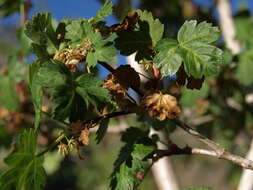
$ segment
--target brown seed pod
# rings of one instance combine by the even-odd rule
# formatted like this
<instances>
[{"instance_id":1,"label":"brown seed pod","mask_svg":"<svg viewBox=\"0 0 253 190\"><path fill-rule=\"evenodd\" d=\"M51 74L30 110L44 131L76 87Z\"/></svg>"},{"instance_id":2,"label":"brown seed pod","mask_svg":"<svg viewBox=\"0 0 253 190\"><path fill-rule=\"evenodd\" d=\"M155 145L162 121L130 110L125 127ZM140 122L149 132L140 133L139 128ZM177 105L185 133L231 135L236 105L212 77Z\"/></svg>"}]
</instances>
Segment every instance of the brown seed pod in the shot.
<instances>
[{"instance_id":1,"label":"brown seed pod","mask_svg":"<svg viewBox=\"0 0 253 190\"><path fill-rule=\"evenodd\" d=\"M168 118L170 119L174 119L179 116L180 112L181 112L179 107L178 107L176 98L175 97L168 94L163 94L160 92L158 93L152 93L145 96L144 97L142 100L141 104L148 112L151 117L154 117L158 119L159 120L164 120Z\"/></svg>"}]
</instances>

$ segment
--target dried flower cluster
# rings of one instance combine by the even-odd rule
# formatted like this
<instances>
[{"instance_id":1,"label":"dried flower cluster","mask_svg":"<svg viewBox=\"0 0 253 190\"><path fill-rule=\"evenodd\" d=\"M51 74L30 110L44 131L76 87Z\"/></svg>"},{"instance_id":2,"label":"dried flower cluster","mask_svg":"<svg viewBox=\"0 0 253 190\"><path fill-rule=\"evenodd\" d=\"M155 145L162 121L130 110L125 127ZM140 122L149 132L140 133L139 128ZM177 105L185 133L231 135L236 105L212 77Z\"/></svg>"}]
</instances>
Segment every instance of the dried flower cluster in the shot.
<instances>
[{"instance_id":1,"label":"dried flower cluster","mask_svg":"<svg viewBox=\"0 0 253 190\"><path fill-rule=\"evenodd\" d=\"M55 54L53 58L55 60L59 61L63 63L67 66L71 68L75 68L77 64L84 60L87 55L89 51L92 51L92 44L90 39L85 39L82 43L74 47L72 47L58 51Z\"/></svg>"},{"instance_id":2,"label":"dried flower cluster","mask_svg":"<svg viewBox=\"0 0 253 190\"><path fill-rule=\"evenodd\" d=\"M71 151L74 149L78 149L78 145L79 146L77 141L74 139L70 139L69 141L68 139L68 144L60 143L58 146L58 152L64 156L68 155L70 152Z\"/></svg>"},{"instance_id":3,"label":"dried flower cluster","mask_svg":"<svg viewBox=\"0 0 253 190\"><path fill-rule=\"evenodd\" d=\"M133 87L138 88L140 85L140 78L137 72L129 65L123 65L119 67L111 74L110 73L104 83L103 87L109 90L110 91L112 96L116 98L117 100L121 100L125 95L129 87Z\"/></svg>"},{"instance_id":4,"label":"dried flower cluster","mask_svg":"<svg viewBox=\"0 0 253 190\"><path fill-rule=\"evenodd\" d=\"M179 116L180 112L180 108L178 107L176 98L175 97L168 94L162 94L161 92L159 93L154 93L146 95L143 99L141 103L143 107L147 110L150 116L153 117L157 118L159 120L164 120L168 118L170 119L174 119Z\"/></svg>"}]
</instances>

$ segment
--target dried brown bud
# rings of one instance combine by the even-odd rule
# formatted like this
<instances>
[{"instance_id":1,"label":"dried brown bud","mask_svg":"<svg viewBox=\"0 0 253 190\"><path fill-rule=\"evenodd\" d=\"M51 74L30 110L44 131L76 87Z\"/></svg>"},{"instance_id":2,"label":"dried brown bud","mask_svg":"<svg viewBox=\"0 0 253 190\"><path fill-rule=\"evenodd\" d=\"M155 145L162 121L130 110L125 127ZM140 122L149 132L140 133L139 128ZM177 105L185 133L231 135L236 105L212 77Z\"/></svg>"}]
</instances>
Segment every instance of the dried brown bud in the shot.
<instances>
[{"instance_id":1,"label":"dried brown bud","mask_svg":"<svg viewBox=\"0 0 253 190\"><path fill-rule=\"evenodd\" d=\"M125 96L127 89L121 86L121 85L113 74L109 74L103 85L103 88L105 88L109 90L112 96L116 98L117 99L121 99Z\"/></svg>"},{"instance_id":2,"label":"dried brown bud","mask_svg":"<svg viewBox=\"0 0 253 190\"><path fill-rule=\"evenodd\" d=\"M141 103L143 107L147 110L150 116L153 117L157 118L159 120L163 120L167 118L172 119L174 119L179 116L180 112L180 108L178 107L176 98L175 97L168 94L156 93L151 93L153 94L146 95L143 99Z\"/></svg>"},{"instance_id":3,"label":"dried brown bud","mask_svg":"<svg viewBox=\"0 0 253 190\"><path fill-rule=\"evenodd\" d=\"M137 22L139 21L139 17L137 13L138 12L130 11L127 16L126 16L121 24L116 24L112 26L111 27L111 31L114 32L118 32L128 30L132 30Z\"/></svg>"},{"instance_id":4,"label":"dried brown bud","mask_svg":"<svg viewBox=\"0 0 253 190\"><path fill-rule=\"evenodd\" d=\"M117 99L122 99L125 95L129 87L132 87L139 88L140 84L140 78L137 72L129 65L123 65L119 67L111 74L110 73L104 83L103 87L109 90L113 96Z\"/></svg>"},{"instance_id":5,"label":"dried brown bud","mask_svg":"<svg viewBox=\"0 0 253 190\"><path fill-rule=\"evenodd\" d=\"M80 137L79 135L78 141L79 141L84 145L89 145L89 136L90 132L88 127L85 127L81 132Z\"/></svg>"}]
</instances>

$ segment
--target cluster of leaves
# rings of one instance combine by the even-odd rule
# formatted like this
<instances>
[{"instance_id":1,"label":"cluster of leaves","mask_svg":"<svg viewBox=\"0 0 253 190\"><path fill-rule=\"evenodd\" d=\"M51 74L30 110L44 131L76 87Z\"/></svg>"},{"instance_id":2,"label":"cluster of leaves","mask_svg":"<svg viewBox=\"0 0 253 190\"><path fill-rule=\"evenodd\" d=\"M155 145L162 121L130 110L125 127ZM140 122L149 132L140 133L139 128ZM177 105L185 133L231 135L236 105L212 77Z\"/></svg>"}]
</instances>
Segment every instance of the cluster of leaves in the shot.
<instances>
[{"instance_id":1,"label":"cluster of leaves","mask_svg":"<svg viewBox=\"0 0 253 190\"><path fill-rule=\"evenodd\" d=\"M108 127L109 118L100 117L105 112L111 114L123 107L107 89L103 87L104 82L95 75L97 64L108 64L114 61L117 51L124 55L129 55L136 52L136 59L140 64L147 63L153 67L147 67L147 71L151 73L154 67L161 74L161 78L154 78L158 80L178 73L182 67L187 76L199 79L217 74L223 58L221 50L213 45L219 39L219 30L206 22L186 21L178 32L177 39L163 38L164 32L164 25L149 12L140 10L136 10L126 17L122 23L115 26L107 26L103 19L112 14L112 2L106 1L104 5L92 19L63 20L58 23L53 22L50 13L40 13L36 15L27 23L24 32L30 40L29 45L33 53L38 57L29 67L29 84L35 111L35 123L34 128L23 132L18 139L13 152L6 158L6 162L11 168L0 176L0 185L4 185L5 189L42 189L45 182L45 173L42 167L43 158L36 154L36 136L42 119L43 105L48 107L51 112L52 119L63 122L75 123L81 121L92 121L95 117L100 119L95 121L100 124L97 134L97 143L102 140ZM125 143L114 165L114 170L111 176L111 188L116 190L135 189L141 182L149 167L147 159L151 158L156 148L154 141L148 136L150 125L156 123L162 129L161 122L147 116L150 121L148 127L143 125L138 128L130 128L123 134L121 139ZM4 93L14 94L10 78L15 75L10 72L8 76L0 79L4 85ZM125 86L139 89L140 85L133 86L131 79L121 80L125 77L116 76L119 87L122 82L130 82ZM11 109L15 108L15 98L7 102L0 99L0 103ZM153 104L152 100L152 105L146 107L156 107L153 112L167 111L166 105L158 106ZM158 97L155 102L159 102L168 96L154 90ZM126 105L135 104L133 100L125 98ZM175 97L165 101L174 100L173 107L177 107ZM17 178L9 179L14 172ZM92 127L92 122L86 130ZM71 70L73 65L76 70ZM163 125L168 125L166 120ZM119 73L113 72L113 76ZM140 93L140 96L148 95ZM181 112L177 108L177 113ZM19 68L10 68L14 70ZM3 93L1 88L0 93Z\"/></svg>"},{"instance_id":2,"label":"cluster of leaves","mask_svg":"<svg viewBox=\"0 0 253 190\"><path fill-rule=\"evenodd\" d=\"M9 169L3 173L0 177L0 183L1 189L6 190L15 189L19 190L26 189L33 189L38 190L43 188L45 184L46 176L45 172L42 166L43 162L43 157L36 156L37 151L36 144L36 140L37 136L36 132L32 129L23 132L19 137L17 141L14 146L15 147L13 152L5 158L5 162L9 165Z\"/></svg>"}]
</instances>

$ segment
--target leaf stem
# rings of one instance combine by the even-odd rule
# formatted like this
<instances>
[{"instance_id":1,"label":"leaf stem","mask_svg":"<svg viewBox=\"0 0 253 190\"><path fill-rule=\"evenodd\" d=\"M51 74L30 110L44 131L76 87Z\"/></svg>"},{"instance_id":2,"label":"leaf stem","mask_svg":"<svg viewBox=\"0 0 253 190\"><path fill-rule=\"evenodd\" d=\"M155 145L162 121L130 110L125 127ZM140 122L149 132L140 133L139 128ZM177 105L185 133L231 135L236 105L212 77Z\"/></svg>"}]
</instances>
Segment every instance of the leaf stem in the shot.
<instances>
[{"instance_id":1,"label":"leaf stem","mask_svg":"<svg viewBox=\"0 0 253 190\"><path fill-rule=\"evenodd\" d=\"M59 137L57 137L55 141L49 145L46 149L37 154L36 157L39 157L43 155L48 152L48 151L52 149L60 142L61 142L62 139L66 137L67 134L66 133L62 133Z\"/></svg>"}]
</instances>

